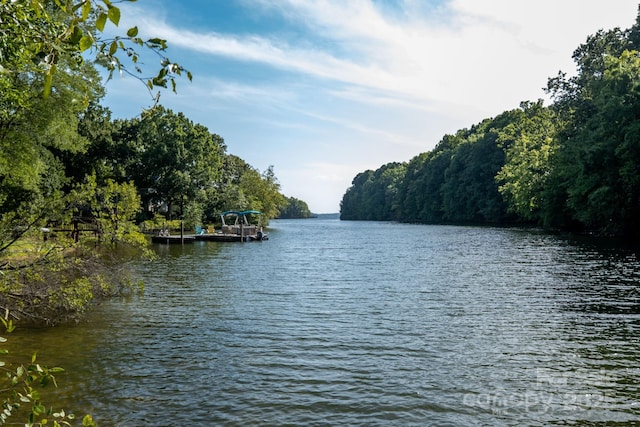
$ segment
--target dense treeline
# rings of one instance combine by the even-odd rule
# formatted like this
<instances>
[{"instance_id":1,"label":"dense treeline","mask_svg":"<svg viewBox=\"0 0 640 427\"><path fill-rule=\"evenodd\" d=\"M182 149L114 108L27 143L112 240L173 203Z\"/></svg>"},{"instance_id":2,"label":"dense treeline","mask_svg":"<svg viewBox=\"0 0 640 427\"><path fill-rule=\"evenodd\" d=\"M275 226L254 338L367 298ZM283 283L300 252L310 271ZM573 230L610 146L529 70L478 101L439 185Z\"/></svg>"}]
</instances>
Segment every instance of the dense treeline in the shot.
<instances>
[{"instance_id":1,"label":"dense treeline","mask_svg":"<svg viewBox=\"0 0 640 427\"><path fill-rule=\"evenodd\" d=\"M341 202L341 219L390 220L436 223L504 224L527 223L553 228L594 232L600 234L640 237L640 89L640 14L635 25L627 30L600 31L589 37L574 53L573 58L577 65L577 76L569 77L563 73L549 79L547 90L554 103L545 107L542 101L521 103L520 108L505 112L453 135L445 135L432 151L420 154L406 163L390 163L374 171L365 171L356 176Z\"/></svg>"},{"instance_id":2,"label":"dense treeline","mask_svg":"<svg viewBox=\"0 0 640 427\"><path fill-rule=\"evenodd\" d=\"M155 107L138 118L111 121L109 110L97 104L90 104L80 118L79 133L88 140L88 146L81 152L59 152L66 175L71 178L71 184L82 181L88 176L95 176L99 185L103 185L110 180L120 183L133 182L141 198L141 209L136 218L143 220L160 213L168 219L177 218L185 219L190 225L215 222L220 212L231 209L250 209L262 211L267 218L274 218L287 204L287 199L279 192L280 188L272 166L262 173L238 157L225 152L227 148L222 137L212 133L204 126L191 121L182 113L176 113L161 106Z\"/></svg>"}]
</instances>

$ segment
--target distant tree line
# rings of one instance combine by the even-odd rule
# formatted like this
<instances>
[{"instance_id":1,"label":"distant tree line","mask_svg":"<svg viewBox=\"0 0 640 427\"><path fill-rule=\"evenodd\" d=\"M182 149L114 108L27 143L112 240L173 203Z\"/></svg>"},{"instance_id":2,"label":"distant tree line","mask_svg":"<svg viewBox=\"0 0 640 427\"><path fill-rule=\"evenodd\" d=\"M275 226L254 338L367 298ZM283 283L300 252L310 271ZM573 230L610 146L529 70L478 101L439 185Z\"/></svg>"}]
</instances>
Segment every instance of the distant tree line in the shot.
<instances>
[{"instance_id":1,"label":"distant tree line","mask_svg":"<svg viewBox=\"0 0 640 427\"><path fill-rule=\"evenodd\" d=\"M406 163L389 163L374 171L368 170L357 175L341 200L341 218L347 220L389 220L430 223L496 224L533 224L551 228L590 232L606 235L640 236L640 41L640 16L629 30L601 30L588 38L573 54L578 73L571 78L562 72L548 81L547 90L553 101L550 106L544 106L542 101L521 103L520 108L508 111L451 135L445 135L433 150L418 155Z\"/></svg>"},{"instance_id":2,"label":"distant tree line","mask_svg":"<svg viewBox=\"0 0 640 427\"><path fill-rule=\"evenodd\" d=\"M286 200L286 206L280 210L279 218L284 219L303 219L310 218L312 214L306 202L303 201L294 197L288 197Z\"/></svg>"}]
</instances>

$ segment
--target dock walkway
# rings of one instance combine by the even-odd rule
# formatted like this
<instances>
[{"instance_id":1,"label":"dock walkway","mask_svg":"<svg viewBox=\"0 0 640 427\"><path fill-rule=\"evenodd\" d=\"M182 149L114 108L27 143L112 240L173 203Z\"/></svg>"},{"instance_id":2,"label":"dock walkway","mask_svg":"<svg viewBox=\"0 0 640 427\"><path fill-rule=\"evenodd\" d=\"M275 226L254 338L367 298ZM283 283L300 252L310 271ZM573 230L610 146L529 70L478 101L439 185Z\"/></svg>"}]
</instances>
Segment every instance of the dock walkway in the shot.
<instances>
[{"instance_id":1,"label":"dock walkway","mask_svg":"<svg viewBox=\"0 0 640 427\"><path fill-rule=\"evenodd\" d=\"M259 236L258 234L244 235L224 233L206 233L202 234L186 234L181 237L180 235L174 235L164 236L156 235L152 236L152 242L155 243L171 244L190 243L197 241L235 242L269 240L266 235Z\"/></svg>"}]
</instances>

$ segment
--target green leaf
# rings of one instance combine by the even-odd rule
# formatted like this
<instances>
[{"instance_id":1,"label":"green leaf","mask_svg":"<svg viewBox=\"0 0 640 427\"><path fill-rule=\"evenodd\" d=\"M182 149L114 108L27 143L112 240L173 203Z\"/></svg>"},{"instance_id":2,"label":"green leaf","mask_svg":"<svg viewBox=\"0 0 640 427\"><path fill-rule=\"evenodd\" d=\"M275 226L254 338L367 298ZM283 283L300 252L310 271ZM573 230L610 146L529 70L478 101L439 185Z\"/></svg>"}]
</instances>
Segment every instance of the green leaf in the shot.
<instances>
[{"instance_id":1,"label":"green leaf","mask_svg":"<svg viewBox=\"0 0 640 427\"><path fill-rule=\"evenodd\" d=\"M147 41L148 45L149 43L153 47L161 50L165 50L167 47L166 40L158 38L152 38Z\"/></svg>"},{"instance_id":2,"label":"green leaf","mask_svg":"<svg viewBox=\"0 0 640 427\"><path fill-rule=\"evenodd\" d=\"M88 18L91 11L91 1L87 0L85 0L82 5L82 21L86 21Z\"/></svg>"},{"instance_id":3,"label":"green leaf","mask_svg":"<svg viewBox=\"0 0 640 427\"><path fill-rule=\"evenodd\" d=\"M80 39L84 36L83 35L82 29L77 26L73 26L73 31L69 39L71 43L79 43Z\"/></svg>"},{"instance_id":4,"label":"green leaf","mask_svg":"<svg viewBox=\"0 0 640 427\"><path fill-rule=\"evenodd\" d=\"M86 35L80 39L79 44L80 51L84 51L88 49L92 46L93 42L92 38L90 36Z\"/></svg>"},{"instance_id":5,"label":"green leaf","mask_svg":"<svg viewBox=\"0 0 640 427\"><path fill-rule=\"evenodd\" d=\"M130 37L136 37L138 33L138 28L139 27L135 26L131 28L127 31L127 36Z\"/></svg>"},{"instance_id":6,"label":"green leaf","mask_svg":"<svg viewBox=\"0 0 640 427\"><path fill-rule=\"evenodd\" d=\"M120 9L116 7L111 5L108 9L108 17L111 22L116 26L118 26L120 18Z\"/></svg>"},{"instance_id":7,"label":"green leaf","mask_svg":"<svg viewBox=\"0 0 640 427\"><path fill-rule=\"evenodd\" d=\"M55 64L52 64L49 69L45 76L44 86L43 91L43 96L46 100L47 99L51 92L53 75L55 71Z\"/></svg>"},{"instance_id":8,"label":"green leaf","mask_svg":"<svg viewBox=\"0 0 640 427\"><path fill-rule=\"evenodd\" d=\"M113 55L117 52L118 46L116 42L115 41L111 43L109 51L109 55Z\"/></svg>"},{"instance_id":9,"label":"green leaf","mask_svg":"<svg viewBox=\"0 0 640 427\"><path fill-rule=\"evenodd\" d=\"M101 32L103 32L105 27L107 18L107 14L106 14L102 12L98 16L95 24L97 29Z\"/></svg>"}]
</instances>

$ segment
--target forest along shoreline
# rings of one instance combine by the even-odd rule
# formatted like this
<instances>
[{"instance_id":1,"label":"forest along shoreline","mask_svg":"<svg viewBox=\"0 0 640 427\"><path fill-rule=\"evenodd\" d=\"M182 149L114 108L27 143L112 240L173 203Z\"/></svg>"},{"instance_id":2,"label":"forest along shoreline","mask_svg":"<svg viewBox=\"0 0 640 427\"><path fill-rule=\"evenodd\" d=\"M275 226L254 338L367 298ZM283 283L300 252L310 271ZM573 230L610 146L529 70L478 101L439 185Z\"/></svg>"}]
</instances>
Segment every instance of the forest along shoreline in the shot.
<instances>
[{"instance_id":1,"label":"forest along shoreline","mask_svg":"<svg viewBox=\"0 0 640 427\"><path fill-rule=\"evenodd\" d=\"M554 103L545 107L542 100L521 102L520 108L508 111L450 135L445 135L432 151L419 154L406 163L395 162L357 174L341 202L341 218L345 220L390 220L406 222L491 225L527 225L598 236L618 237L637 245L640 240L640 121L637 115L640 104L640 15L631 29L602 30L590 37L573 52L578 73L573 78L562 72L548 80L547 91Z\"/></svg>"}]
</instances>

